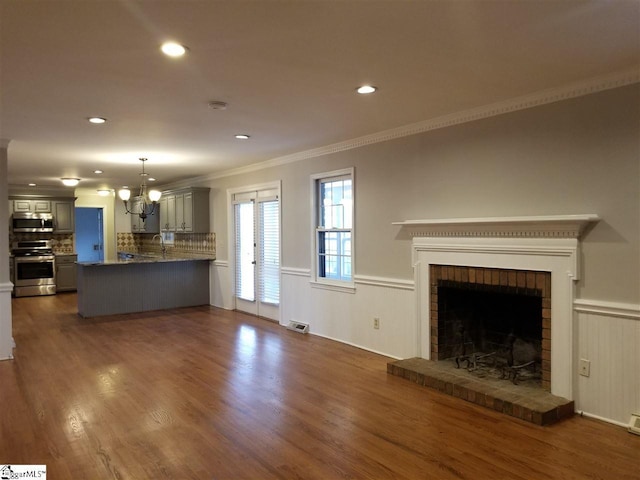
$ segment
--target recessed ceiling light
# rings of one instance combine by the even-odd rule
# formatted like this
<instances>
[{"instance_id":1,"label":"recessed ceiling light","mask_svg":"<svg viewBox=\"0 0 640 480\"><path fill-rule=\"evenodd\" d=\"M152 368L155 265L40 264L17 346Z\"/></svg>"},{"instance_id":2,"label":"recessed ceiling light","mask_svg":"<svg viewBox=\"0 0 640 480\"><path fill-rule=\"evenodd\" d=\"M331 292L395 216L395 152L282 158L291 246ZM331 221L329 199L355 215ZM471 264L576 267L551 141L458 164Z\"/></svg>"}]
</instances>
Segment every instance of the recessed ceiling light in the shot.
<instances>
[{"instance_id":1,"label":"recessed ceiling light","mask_svg":"<svg viewBox=\"0 0 640 480\"><path fill-rule=\"evenodd\" d=\"M362 94L369 94L375 92L377 89L377 87L369 85L364 85L357 88L357 93Z\"/></svg>"},{"instance_id":2,"label":"recessed ceiling light","mask_svg":"<svg viewBox=\"0 0 640 480\"><path fill-rule=\"evenodd\" d=\"M162 52L166 55L172 57L180 57L184 55L188 48L184 46L175 42L165 42L161 47Z\"/></svg>"},{"instance_id":3,"label":"recessed ceiling light","mask_svg":"<svg viewBox=\"0 0 640 480\"><path fill-rule=\"evenodd\" d=\"M106 123L107 119L102 117L89 117L88 120L90 123L97 124L102 124Z\"/></svg>"},{"instance_id":4,"label":"recessed ceiling light","mask_svg":"<svg viewBox=\"0 0 640 480\"><path fill-rule=\"evenodd\" d=\"M29 183L28 186L31 187L35 187L36 185L36 183Z\"/></svg>"},{"instance_id":5,"label":"recessed ceiling light","mask_svg":"<svg viewBox=\"0 0 640 480\"><path fill-rule=\"evenodd\" d=\"M104 173L103 171L98 169L99 170L94 170L95 175L96 174L100 174Z\"/></svg>"},{"instance_id":6,"label":"recessed ceiling light","mask_svg":"<svg viewBox=\"0 0 640 480\"><path fill-rule=\"evenodd\" d=\"M244 134L239 134L235 135L235 138L238 139L246 140L250 138L250 135Z\"/></svg>"},{"instance_id":7,"label":"recessed ceiling light","mask_svg":"<svg viewBox=\"0 0 640 480\"><path fill-rule=\"evenodd\" d=\"M62 183L66 186L75 186L79 184L80 179L76 178L61 178Z\"/></svg>"},{"instance_id":8,"label":"recessed ceiling light","mask_svg":"<svg viewBox=\"0 0 640 480\"><path fill-rule=\"evenodd\" d=\"M147 180L151 182L157 181L155 180L157 179L153 177L149 177Z\"/></svg>"}]
</instances>

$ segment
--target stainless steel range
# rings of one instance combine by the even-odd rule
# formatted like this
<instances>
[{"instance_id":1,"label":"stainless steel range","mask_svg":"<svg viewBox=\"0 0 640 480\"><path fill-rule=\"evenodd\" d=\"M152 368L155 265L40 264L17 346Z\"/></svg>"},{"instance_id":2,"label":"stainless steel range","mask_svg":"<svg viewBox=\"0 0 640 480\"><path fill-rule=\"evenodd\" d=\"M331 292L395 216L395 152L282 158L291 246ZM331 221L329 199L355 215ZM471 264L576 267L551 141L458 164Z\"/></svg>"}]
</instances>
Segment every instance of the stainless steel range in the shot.
<instances>
[{"instance_id":1,"label":"stainless steel range","mask_svg":"<svg viewBox=\"0 0 640 480\"><path fill-rule=\"evenodd\" d=\"M16 297L43 295L52 295L56 293L55 265L55 257L53 253L50 240L34 240L30 241L20 241L12 243L12 253L14 256L14 293Z\"/></svg>"}]
</instances>

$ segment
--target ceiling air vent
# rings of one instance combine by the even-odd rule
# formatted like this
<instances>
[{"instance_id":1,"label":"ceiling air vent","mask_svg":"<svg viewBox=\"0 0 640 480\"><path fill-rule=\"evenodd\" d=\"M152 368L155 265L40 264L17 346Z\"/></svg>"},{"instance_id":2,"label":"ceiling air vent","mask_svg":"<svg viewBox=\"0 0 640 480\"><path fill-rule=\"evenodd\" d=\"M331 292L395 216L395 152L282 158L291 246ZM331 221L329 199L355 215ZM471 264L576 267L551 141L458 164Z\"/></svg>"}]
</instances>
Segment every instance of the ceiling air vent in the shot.
<instances>
[{"instance_id":1,"label":"ceiling air vent","mask_svg":"<svg viewBox=\"0 0 640 480\"><path fill-rule=\"evenodd\" d=\"M210 101L208 104L211 109L218 110L226 110L227 106L227 103L220 101Z\"/></svg>"}]
</instances>

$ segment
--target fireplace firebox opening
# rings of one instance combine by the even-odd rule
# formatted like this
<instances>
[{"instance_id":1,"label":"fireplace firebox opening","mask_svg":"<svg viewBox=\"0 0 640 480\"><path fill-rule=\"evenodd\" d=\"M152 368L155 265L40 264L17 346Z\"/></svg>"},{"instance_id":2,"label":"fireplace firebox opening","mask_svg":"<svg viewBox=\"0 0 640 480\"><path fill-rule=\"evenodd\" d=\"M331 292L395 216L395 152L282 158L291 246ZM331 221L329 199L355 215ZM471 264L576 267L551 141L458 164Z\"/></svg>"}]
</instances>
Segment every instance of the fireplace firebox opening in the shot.
<instances>
[{"instance_id":1,"label":"fireplace firebox opening","mask_svg":"<svg viewBox=\"0 0 640 480\"><path fill-rule=\"evenodd\" d=\"M438 361L452 359L471 371L483 367L478 373L482 375L499 373L506 378L511 378L514 383L524 378L550 390L551 274L546 272L444 265L430 265L431 326L431 358Z\"/></svg>"}]
</instances>

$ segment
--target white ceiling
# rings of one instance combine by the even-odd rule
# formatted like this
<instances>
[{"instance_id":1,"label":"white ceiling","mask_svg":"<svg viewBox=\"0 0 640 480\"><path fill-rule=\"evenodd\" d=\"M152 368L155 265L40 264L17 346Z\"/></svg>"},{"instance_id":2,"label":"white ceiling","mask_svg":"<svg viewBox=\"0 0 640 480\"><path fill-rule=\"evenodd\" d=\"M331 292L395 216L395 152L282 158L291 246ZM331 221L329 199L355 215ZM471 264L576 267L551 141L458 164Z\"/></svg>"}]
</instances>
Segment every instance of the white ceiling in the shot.
<instances>
[{"instance_id":1,"label":"white ceiling","mask_svg":"<svg viewBox=\"0 0 640 480\"><path fill-rule=\"evenodd\" d=\"M60 176L81 177L81 187L94 188L138 184L139 156L149 157L146 169L163 184L248 165L591 78L640 67L640 2L633 0L457 1L179 1L0 0L0 138L9 139L9 184L59 185ZM188 56L173 60L161 54L158 46L169 38L189 46ZM368 96L357 95L354 88L366 82L380 87L378 93ZM98 127L85 121L88 116L104 116L110 121ZM227 110L217 111L207 107L210 100L228 102ZM234 139L236 132L252 135L248 142ZM99 168L106 172L100 177L92 172Z\"/></svg>"}]
</instances>

